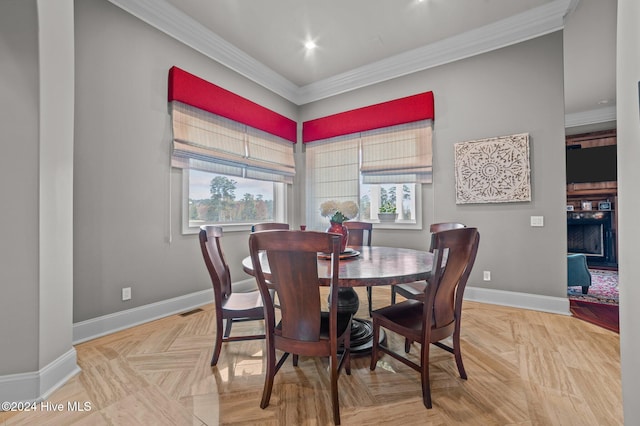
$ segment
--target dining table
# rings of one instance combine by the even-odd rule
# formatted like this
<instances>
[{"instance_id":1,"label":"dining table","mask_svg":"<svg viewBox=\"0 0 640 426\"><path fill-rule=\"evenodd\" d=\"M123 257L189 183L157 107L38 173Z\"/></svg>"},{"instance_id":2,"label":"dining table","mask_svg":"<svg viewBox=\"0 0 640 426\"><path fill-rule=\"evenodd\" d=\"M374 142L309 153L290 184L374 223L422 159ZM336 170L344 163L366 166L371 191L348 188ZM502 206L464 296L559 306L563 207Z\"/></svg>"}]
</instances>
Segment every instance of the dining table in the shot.
<instances>
[{"instance_id":1,"label":"dining table","mask_svg":"<svg viewBox=\"0 0 640 426\"><path fill-rule=\"evenodd\" d=\"M352 246L340 255L338 291L338 311L353 314L351 337L351 351L353 355L365 355L371 352L373 333L372 323L367 319L354 317L359 307L359 299L354 287L393 285L428 280L432 269L433 256L431 252L413 249L377 246ZM318 276L320 285L330 286L331 270L330 256L318 252ZM243 270L250 275L255 275L250 255L242 260ZM268 261L265 253L260 253L259 257L264 274L268 278L270 271ZM385 336L381 332L380 341L384 340Z\"/></svg>"}]
</instances>

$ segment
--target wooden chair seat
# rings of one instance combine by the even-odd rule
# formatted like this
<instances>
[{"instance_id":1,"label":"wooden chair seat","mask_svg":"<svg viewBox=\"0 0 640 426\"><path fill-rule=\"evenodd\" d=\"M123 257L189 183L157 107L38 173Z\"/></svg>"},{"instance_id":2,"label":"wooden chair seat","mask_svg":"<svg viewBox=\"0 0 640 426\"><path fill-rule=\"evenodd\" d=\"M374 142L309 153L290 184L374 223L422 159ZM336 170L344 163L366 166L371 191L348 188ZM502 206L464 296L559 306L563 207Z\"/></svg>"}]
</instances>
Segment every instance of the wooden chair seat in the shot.
<instances>
[{"instance_id":1,"label":"wooden chair seat","mask_svg":"<svg viewBox=\"0 0 640 426\"><path fill-rule=\"evenodd\" d=\"M222 306L223 309L229 311L233 311L234 317L248 316L252 316L257 313L261 320L263 317L263 305L260 293L257 290L245 293L231 293L228 298L223 301Z\"/></svg>"},{"instance_id":2,"label":"wooden chair seat","mask_svg":"<svg viewBox=\"0 0 640 426\"><path fill-rule=\"evenodd\" d=\"M394 287L396 293L400 294L404 297L408 299L416 299L420 300L424 297L426 286L426 282L413 282L411 283L399 284Z\"/></svg>"}]
</instances>

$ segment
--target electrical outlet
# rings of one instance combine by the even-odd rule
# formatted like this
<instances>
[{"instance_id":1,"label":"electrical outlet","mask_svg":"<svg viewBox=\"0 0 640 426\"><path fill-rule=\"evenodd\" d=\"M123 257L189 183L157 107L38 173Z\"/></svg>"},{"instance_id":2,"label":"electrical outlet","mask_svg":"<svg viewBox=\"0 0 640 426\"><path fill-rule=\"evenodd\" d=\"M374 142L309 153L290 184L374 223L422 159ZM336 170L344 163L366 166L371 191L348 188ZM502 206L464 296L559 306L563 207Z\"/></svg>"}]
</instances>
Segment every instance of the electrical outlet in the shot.
<instances>
[{"instance_id":1,"label":"electrical outlet","mask_svg":"<svg viewBox=\"0 0 640 426\"><path fill-rule=\"evenodd\" d=\"M489 271L483 271L483 277L484 281L490 281L491 279L491 272Z\"/></svg>"},{"instance_id":2,"label":"electrical outlet","mask_svg":"<svg viewBox=\"0 0 640 426\"><path fill-rule=\"evenodd\" d=\"M126 288L122 288L122 301L126 301L131 299L132 298L131 291L131 287L124 287Z\"/></svg>"}]
</instances>

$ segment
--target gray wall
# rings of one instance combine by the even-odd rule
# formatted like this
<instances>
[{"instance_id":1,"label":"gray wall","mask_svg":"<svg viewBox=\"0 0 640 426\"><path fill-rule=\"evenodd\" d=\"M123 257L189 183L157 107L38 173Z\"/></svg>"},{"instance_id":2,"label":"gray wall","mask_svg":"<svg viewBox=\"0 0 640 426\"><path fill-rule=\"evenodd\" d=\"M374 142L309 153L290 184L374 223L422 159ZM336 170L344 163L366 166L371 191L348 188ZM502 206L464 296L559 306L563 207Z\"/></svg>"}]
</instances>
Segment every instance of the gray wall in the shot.
<instances>
[{"instance_id":1,"label":"gray wall","mask_svg":"<svg viewBox=\"0 0 640 426\"><path fill-rule=\"evenodd\" d=\"M313 103L301 108L300 120L307 120L366 105L430 90L435 94L434 149L434 183L423 188L423 223L455 220L478 227L481 233L481 246L469 284L473 286L566 298L566 238L564 138L563 53L562 31L530 41ZM464 141L526 132L530 134L530 153L532 188L532 203L455 205L454 157L453 144ZM379 230L374 232L374 244L411 247L426 247L428 243L427 231L389 231ZM544 228L530 228L530 215L544 215ZM491 270L491 282L482 281L482 270Z\"/></svg>"},{"instance_id":2,"label":"gray wall","mask_svg":"<svg viewBox=\"0 0 640 426\"><path fill-rule=\"evenodd\" d=\"M0 124L3 152L0 156L0 195L3 205L0 217L0 286L2 293L0 300L0 340L3 344L0 366L0 375L38 370L38 310L38 226L38 127L38 24L36 0L21 1L14 0L0 2L0 88L0 99L11 101L0 102ZM11 324L21 326L12 328Z\"/></svg>"},{"instance_id":3,"label":"gray wall","mask_svg":"<svg viewBox=\"0 0 640 426\"><path fill-rule=\"evenodd\" d=\"M196 235L181 235L180 221L181 173L169 167L170 143L170 119L167 106L167 79L169 67L175 65L295 120L298 111L294 105L156 30L105 0L84 0L76 3L76 94L74 248L74 323L209 288L210 284L203 263ZM247 279L239 266L241 258L248 254L247 233L226 233L224 244L234 280ZM132 301L121 302L121 287L132 286Z\"/></svg>"}]
</instances>

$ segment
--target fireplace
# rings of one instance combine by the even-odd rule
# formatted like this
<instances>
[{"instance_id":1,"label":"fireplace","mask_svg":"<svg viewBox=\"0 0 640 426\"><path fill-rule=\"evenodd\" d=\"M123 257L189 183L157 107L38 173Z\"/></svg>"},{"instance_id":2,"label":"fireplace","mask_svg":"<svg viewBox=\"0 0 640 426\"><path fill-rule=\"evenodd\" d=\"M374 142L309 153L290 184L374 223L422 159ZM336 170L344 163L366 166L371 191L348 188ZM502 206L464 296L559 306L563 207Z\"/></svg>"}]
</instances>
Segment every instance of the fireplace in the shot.
<instances>
[{"instance_id":1,"label":"fireplace","mask_svg":"<svg viewBox=\"0 0 640 426\"><path fill-rule=\"evenodd\" d=\"M567 212L567 244L569 253L581 253L586 255L588 265L596 267L600 266L611 267L617 267L617 262L615 250L615 237L613 229L611 211L584 211L580 212Z\"/></svg>"}]
</instances>

